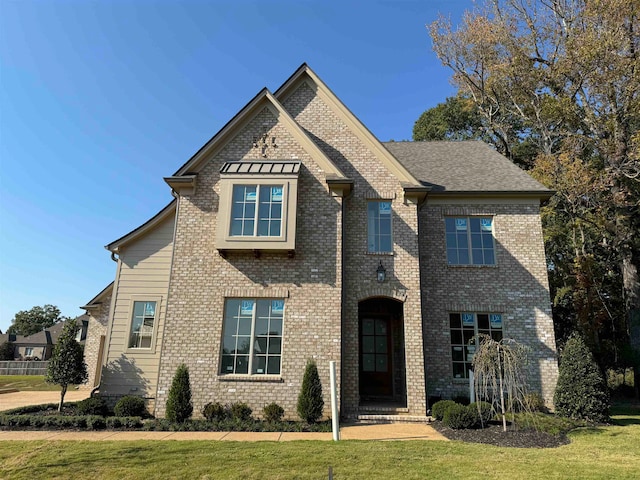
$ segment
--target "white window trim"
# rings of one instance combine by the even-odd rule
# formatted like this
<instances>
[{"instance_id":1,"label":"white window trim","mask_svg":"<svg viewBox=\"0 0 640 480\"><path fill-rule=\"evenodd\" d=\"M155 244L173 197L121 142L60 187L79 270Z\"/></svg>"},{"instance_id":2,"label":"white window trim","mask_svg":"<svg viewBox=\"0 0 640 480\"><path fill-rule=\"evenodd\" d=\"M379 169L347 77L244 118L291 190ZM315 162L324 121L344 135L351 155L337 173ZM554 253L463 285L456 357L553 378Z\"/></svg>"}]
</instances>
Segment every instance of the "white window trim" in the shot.
<instances>
[{"instance_id":1,"label":"white window trim","mask_svg":"<svg viewBox=\"0 0 640 480\"><path fill-rule=\"evenodd\" d=\"M127 335L124 340L125 342L124 348L126 353L131 354L155 354L156 350L157 338L161 312L163 307L162 302L162 296L136 295L131 295L127 320L128 322ZM132 333L134 309L135 302L156 302L156 306L153 330L151 340L150 348L145 348L129 347L130 338Z\"/></svg>"}]
</instances>

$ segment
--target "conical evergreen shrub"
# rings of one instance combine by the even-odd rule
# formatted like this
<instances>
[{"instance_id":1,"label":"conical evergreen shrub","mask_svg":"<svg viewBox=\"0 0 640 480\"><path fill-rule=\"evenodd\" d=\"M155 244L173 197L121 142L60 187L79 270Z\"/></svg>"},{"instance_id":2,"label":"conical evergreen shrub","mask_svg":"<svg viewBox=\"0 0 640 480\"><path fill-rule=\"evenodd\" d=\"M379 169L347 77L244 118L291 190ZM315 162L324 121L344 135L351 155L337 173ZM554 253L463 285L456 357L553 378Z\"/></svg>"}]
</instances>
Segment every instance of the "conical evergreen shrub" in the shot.
<instances>
[{"instance_id":1,"label":"conical evergreen shrub","mask_svg":"<svg viewBox=\"0 0 640 480\"><path fill-rule=\"evenodd\" d=\"M557 413L563 416L595 422L604 422L608 420L609 396L605 380L594 359L592 354L581 337L574 335L568 339L561 356L559 367L559 376L554 397L554 402Z\"/></svg>"},{"instance_id":2,"label":"conical evergreen shrub","mask_svg":"<svg viewBox=\"0 0 640 480\"><path fill-rule=\"evenodd\" d=\"M303 379L301 390L298 398L297 411L300 418L308 423L316 423L322 416L324 403L322 393L322 387L316 364L313 360L308 360Z\"/></svg>"},{"instance_id":3,"label":"conical evergreen shrub","mask_svg":"<svg viewBox=\"0 0 640 480\"><path fill-rule=\"evenodd\" d=\"M193 407L191 399L191 394L189 374L188 368L185 364L181 364L177 369L173 379L171 388L170 388L166 405L166 418L172 422L183 423L191 417L193 411Z\"/></svg>"}]
</instances>

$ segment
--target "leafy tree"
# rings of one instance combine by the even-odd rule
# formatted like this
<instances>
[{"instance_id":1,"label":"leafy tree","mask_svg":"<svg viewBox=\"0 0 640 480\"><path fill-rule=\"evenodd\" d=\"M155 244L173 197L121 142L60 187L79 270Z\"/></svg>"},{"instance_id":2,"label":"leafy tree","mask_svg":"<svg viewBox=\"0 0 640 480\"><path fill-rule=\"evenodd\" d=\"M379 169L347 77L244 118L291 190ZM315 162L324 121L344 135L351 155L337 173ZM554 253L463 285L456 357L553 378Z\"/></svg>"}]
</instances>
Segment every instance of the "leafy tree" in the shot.
<instances>
[{"instance_id":1,"label":"leafy tree","mask_svg":"<svg viewBox=\"0 0 640 480\"><path fill-rule=\"evenodd\" d=\"M57 323L65 319L61 314L60 310L54 305L47 304L43 306L35 306L29 310L21 311L15 314L12 324L8 329L7 333L27 336L41 331L52 326Z\"/></svg>"},{"instance_id":2,"label":"leafy tree","mask_svg":"<svg viewBox=\"0 0 640 480\"><path fill-rule=\"evenodd\" d=\"M324 404L322 393L322 386L315 361L309 360L307 363L299 396L298 395L297 411L301 419L309 423L314 423L318 421L322 415Z\"/></svg>"},{"instance_id":3,"label":"leafy tree","mask_svg":"<svg viewBox=\"0 0 640 480\"><path fill-rule=\"evenodd\" d=\"M47 368L47 372L44 379L48 382L56 384L61 386L61 396L58 411L61 411L67 389L69 385L76 384L80 384L86 381L88 377L87 366L83 359L83 352L82 348L75 338L79 328L75 320L70 320L66 322L55 346Z\"/></svg>"},{"instance_id":4,"label":"leafy tree","mask_svg":"<svg viewBox=\"0 0 640 480\"><path fill-rule=\"evenodd\" d=\"M486 0L485 6L465 15L461 26L455 31L448 20L440 19L429 27L437 56L451 69L460 95L473 100L483 127L500 151L515 161L523 148L535 159L534 174L550 188L558 192L544 216L547 250L550 252L551 284L555 301L554 318L565 333L578 329L584 333L589 345L597 354L601 367L606 362L635 361L635 387L640 385L640 360L625 360L625 346L630 346L635 355L626 355L627 359L640 359L640 5L637 0Z\"/></svg>"},{"instance_id":5,"label":"leafy tree","mask_svg":"<svg viewBox=\"0 0 640 480\"><path fill-rule=\"evenodd\" d=\"M171 388L170 388L166 405L166 415L167 419L173 422L182 423L189 419L193 412L193 406L191 398L191 393L189 373L188 367L182 363L177 369L173 379Z\"/></svg>"},{"instance_id":6,"label":"leafy tree","mask_svg":"<svg viewBox=\"0 0 640 480\"><path fill-rule=\"evenodd\" d=\"M14 343L9 341L7 341L1 344L0 345L0 360L7 360L9 361L14 360Z\"/></svg>"},{"instance_id":7,"label":"leafy tree","mask_svg":"<svg viewBox=\"0 0 640 480\"><path fill-rule=\"evenodd\" d=\"M561 415L573 418L597 422L603 422L608 420L609 396L607 387L604 377L595 362L592 354L581 337L576 335L571 337L566 343L562 352L559 368L559 376L554 399L556 411Z\"/></svg>"},{"instance_id":8,"label":"leafy tree","mask_svg":"<svg viewBox=\"0 0 640 480\"><path fill-rule=\"evenodd\" d=\"M449 140L463 140L481 138L483 133L481 118L475 105L472 100L461 95L447 98L445 102L423 112L413 126L413 141Z\"/></svg>"}]
</instances>

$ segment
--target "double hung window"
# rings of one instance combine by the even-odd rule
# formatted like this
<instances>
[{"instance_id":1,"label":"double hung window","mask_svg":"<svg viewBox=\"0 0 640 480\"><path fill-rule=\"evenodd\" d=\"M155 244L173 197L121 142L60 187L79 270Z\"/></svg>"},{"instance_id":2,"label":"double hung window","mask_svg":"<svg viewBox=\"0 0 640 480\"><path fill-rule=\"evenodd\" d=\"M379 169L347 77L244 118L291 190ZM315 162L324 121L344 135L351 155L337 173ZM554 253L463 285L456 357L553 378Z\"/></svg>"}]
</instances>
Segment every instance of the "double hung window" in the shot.
<instances>
[{"instance_id":1,"label":"double hung window","mask_svg":"<svg viewBox=\"0 0 640 480\"><path fill-rule=\"evenodd\" d=\"M221 369L221 374L232 374L279 375L281 371L284 307L284 299L255 299L231 298L225 300L225 309L223 329L223 343Z\"/></svg>"},{"instance_id":2,"label":"double hung window","mask_svg":"<svg viewBox=\"0 0 640 480\"><path fill-rule=\"evenodd\" d=\"M493 232L493 219L490 217L448 217L445 219L446 235L447 261L449 265L495 265L495 258Z\"/></svg>"},{"instance_id":3,"label":"double hung window","mask_svg":"<svg viewBox=\"0 0 640 480\"><path fill-rule=\"evenodd\" d=\"M368 201L368 253L389 253L393 251L392 232L392 217L391 201Z\"/></svg>"},{"instance_id":4,"label":"double hung window","mask_svg":"<svg viewBox=\"0 0 640 480\"><path fill-rule=\"evenodd\" d=\"M501 340L503 329L501 313L480 313L462 312L462 313L449 313L451 340L451 348L453 368L453 377L457 379L464 379L469 377L469 370L471 369L473 356L479 344L478 334L485 334L497 341Z\"/></svg>"},{"instance_id":5,"label":"double hung window","mask_svg":"<svg viewBox=\"0 0 640 480\"><path fill-rule=\"evenodd\" d=\"M152 340L156 318L157 306L157 301L134 301L130 334L128 344L128 348L139 349L150 349L152 346Z\"/></svg>"}]
</instances>

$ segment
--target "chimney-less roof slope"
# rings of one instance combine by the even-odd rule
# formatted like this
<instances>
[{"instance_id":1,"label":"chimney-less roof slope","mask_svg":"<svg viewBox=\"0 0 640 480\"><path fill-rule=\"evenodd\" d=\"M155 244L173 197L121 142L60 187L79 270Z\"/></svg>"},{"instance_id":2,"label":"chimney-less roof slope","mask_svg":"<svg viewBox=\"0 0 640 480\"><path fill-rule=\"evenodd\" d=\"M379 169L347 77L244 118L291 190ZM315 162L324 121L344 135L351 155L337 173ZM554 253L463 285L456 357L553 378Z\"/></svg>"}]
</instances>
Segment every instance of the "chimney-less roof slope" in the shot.
<instances>
[{"instance_id":1,"label":"chimney-less roof slope","mask_svg":"<svg viewBox=\"0 0 640 480\"><path fill-rule=\"evenodd\" d=\"M544 197L550 196L553 192L545 187L487 144L480 141L440 141L426 142L385 142L384 146L416 177L426 186L431 186L431 193L463 192L476 193L536 193Z\"/></svg>"}]
</instances>

